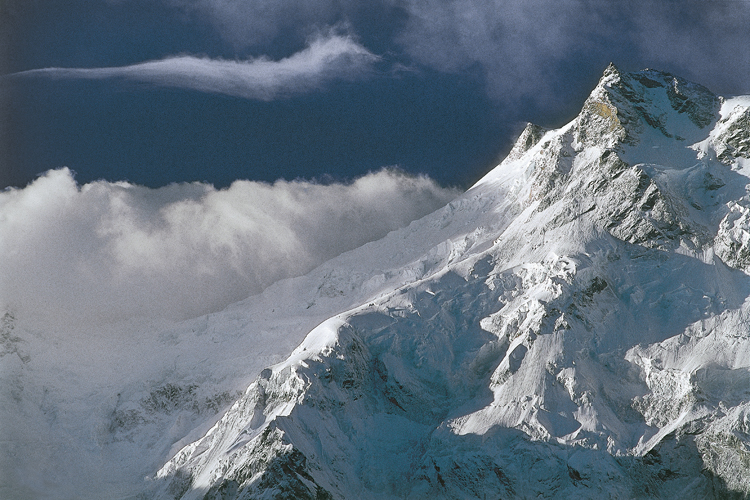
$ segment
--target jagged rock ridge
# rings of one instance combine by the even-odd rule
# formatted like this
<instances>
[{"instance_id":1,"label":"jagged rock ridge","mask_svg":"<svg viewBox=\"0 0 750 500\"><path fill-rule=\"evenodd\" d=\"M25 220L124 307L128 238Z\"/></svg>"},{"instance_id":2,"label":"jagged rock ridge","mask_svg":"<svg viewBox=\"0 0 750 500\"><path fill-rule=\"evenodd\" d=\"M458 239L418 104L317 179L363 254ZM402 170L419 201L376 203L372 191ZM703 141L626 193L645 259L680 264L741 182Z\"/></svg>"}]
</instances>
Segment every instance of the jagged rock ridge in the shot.
<instances>
[{"instance_id":1,"label":"jagged rock ridge","mask_svg":"<svg viewBox=\"0 0 750 500\"><path fill-rule=\"evenodd\" d=\"M446 237L399 269L377 271L402 278L352 309L332 317L313 329L287 360L267 369L204 436L181 449L155 476L160 498L741 498L750 496L750 257L748 115L750 98L721 99L700 86L654 70L625 75L610 65L577 118L557 131L528 125L507 159L458 200L407 228L352 253L346 259L402 248L406 255L434 232Z\"/></svg>"}]
</instances>

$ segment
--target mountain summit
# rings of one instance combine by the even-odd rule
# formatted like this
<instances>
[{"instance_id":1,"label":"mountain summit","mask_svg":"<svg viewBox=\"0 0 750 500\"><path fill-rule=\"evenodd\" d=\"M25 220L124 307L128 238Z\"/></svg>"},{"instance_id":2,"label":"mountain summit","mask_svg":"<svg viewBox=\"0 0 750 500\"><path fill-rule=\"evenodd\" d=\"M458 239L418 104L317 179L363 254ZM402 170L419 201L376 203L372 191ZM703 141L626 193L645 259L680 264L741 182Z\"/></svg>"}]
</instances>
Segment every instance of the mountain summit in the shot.
<instances>
[{"instance_id":1,"label":"mountain summit","mask_svg":"<svg viewBox=\"0 0 750 500\"><path fill-rule=\"evenodd\" d=\"M288 498L720 498L750 496L750 142L750 97L723 98L673 75L653 70L624 74L611 64L575 119L556 131L529 124L506 159L463 195L440 210L383 239L342 256L314 272L320 298L358 294L361 301L319 323L286 360L265 369L232 406L203 436L179 450L154 477L160 498L205 499Z\"/></svg>"}]
</instances>

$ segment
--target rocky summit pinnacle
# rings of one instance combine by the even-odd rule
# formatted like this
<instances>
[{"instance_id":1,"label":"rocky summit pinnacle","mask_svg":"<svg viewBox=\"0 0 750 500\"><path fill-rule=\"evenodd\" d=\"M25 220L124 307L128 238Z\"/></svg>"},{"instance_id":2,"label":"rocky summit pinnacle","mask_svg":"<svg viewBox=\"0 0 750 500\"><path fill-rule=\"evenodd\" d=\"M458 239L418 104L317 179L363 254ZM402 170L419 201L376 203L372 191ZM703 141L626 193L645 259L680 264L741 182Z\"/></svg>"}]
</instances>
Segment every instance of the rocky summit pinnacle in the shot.
<instances>
[{"instance_id":1,"label":"rocky summit pinnacle","mask_svg":"<svg viewBox=\"0 0 750 500\"><path fill-rule=\"evenodd\" d=\"M594 142L601 141L607 134L612 139L632 144L643 131L645 127L655 129L667 137L685 140L696 132L686 122L685 117L696 129L705 129L716 119L720 104L720 99L704 87L672 75L654 70L645 70L637 73L623 74L611 64L605 72L597 87L585 103L580 121L583 126L590 123L594 130Z\"/></svg>"}]
</instances>

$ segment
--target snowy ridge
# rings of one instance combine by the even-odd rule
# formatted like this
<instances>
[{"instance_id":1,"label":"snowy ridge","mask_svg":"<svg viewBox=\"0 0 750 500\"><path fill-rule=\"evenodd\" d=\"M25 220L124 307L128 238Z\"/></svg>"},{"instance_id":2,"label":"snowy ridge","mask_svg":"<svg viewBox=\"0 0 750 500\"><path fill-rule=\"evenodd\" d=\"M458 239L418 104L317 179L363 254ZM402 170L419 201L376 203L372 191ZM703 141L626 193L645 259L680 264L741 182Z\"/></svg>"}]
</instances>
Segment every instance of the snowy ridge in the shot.
<instances>
[{"instance_id":1,"label":"snowy ridge","mask_svg":"<svg viewBox=\"0 0 750 500\"><path fill-rule=\"evenodd\" d=\"M432 215L325 265L349 286L332 288L365 299L317 325L287 360L267 368L207 433L175 454L154 477L154 495L160 498L721 498L750 495L750 304L747 139L748 98L721 99L702 87L654 70L624 75L611 65L575 120L557 131L528 126L508 158L464 195Z\"/></svg>"}]
</instances>

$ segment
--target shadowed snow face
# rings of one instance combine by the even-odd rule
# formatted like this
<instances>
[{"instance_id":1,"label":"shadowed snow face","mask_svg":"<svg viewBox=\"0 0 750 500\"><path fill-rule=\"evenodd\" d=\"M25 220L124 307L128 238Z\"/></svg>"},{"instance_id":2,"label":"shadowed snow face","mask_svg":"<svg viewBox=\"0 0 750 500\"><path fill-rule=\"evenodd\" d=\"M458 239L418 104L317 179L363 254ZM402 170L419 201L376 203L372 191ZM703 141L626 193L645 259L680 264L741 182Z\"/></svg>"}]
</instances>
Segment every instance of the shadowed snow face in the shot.
<instances>
[{"instance_id":1,"label":"shadowed snow face","mask_svg":"<svg viewBox=\"0 0 750 500\"><path fill-rule=\"evenodd\" d=\"M154 190L126 183L97 182L78 187L67 169L51 171L24 189L0 193L0 231L4 236L0 243L0 276L3 286L0 303L19 314L82 325L131 317L183 318L213 311L263 289L277 280L303 273L326 260L386 234L440 207L456 194L423 177L415 178L385 170L362 177L350 184L323 185L301 181L278 181L274 185L239 180L223 191L201 183L173 185Z\"/></svg>"}]
</instances>

